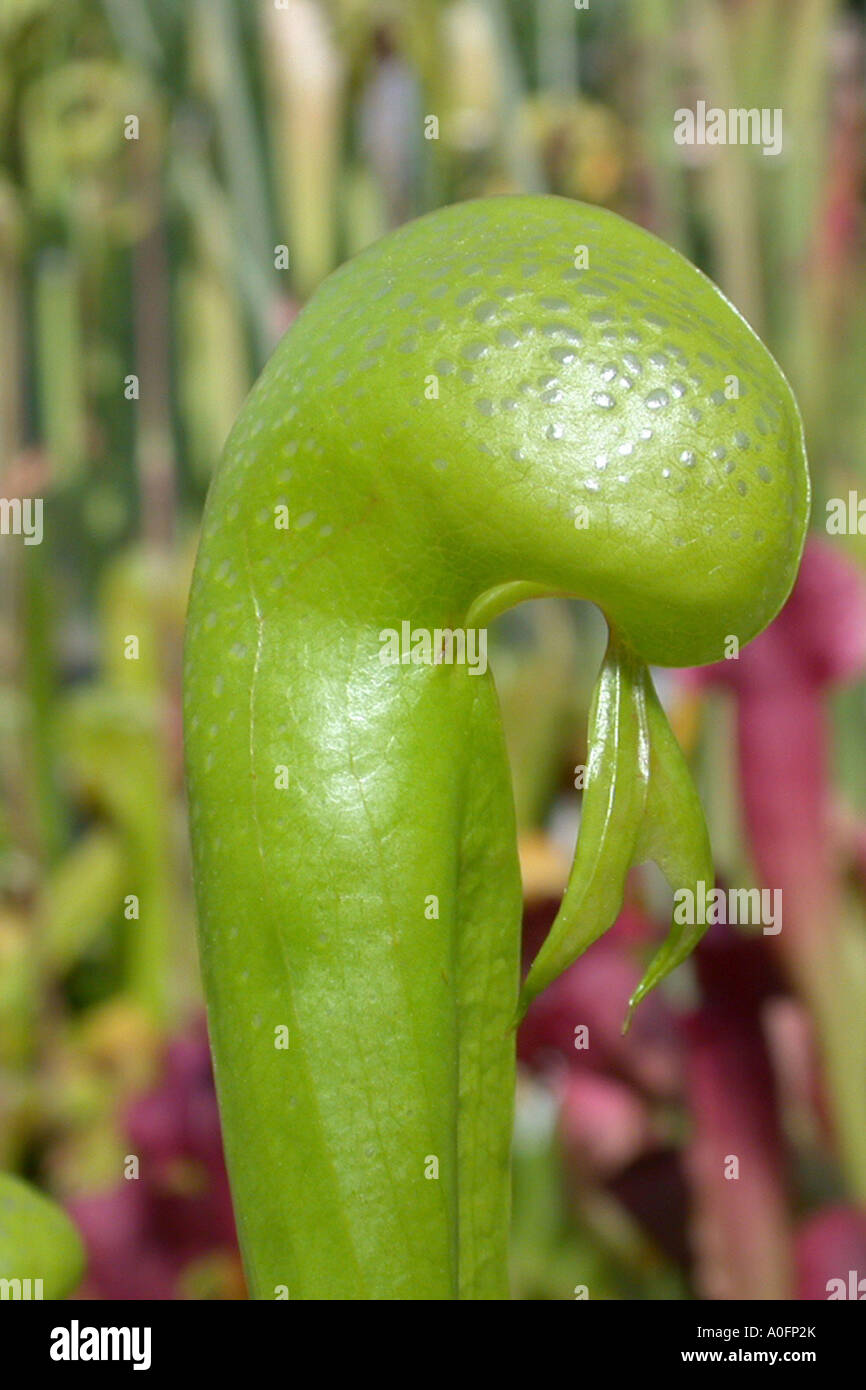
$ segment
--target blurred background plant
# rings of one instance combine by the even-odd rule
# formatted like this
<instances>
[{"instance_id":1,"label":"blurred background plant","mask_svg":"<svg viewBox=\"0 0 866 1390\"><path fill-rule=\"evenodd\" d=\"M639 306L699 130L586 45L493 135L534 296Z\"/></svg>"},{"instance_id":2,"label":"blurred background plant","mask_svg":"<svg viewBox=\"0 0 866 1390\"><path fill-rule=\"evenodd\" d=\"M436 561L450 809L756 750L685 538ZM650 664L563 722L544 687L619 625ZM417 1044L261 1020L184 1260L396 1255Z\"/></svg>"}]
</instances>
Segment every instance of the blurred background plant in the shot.
<instances>
[{"instance_id":1,"label":"blurred background plant","mask_svg":"<svg viewBox=\"0 0 866 1390\"><path fill-rule=\"evenodd\" d=\"M301 0L7 0L0 10L0 495L45 500L44 544L0 536L0 1167L60 1199L75 1218L90 1255L81 1297L243 1298L202 1019L182 787L179 674L186 589L206 485L239 404L280 335L327 272L391 226L447 201L507 191L544 191L604 204L659 233L709 272L766 339L794 383L804 414L815 488L814 530L825 532L826 501L865 487L864 7L832 0ZM661 680L661 692L701 783L722 884L783 889L783 931L713 927L692 963L643 1006L627 1039L619 1034L626 998L670 905L655 874L635 872L620 923L535 1005L520 1033L512 1280L516 1298L827 1298L829 1280L866 1276L866 540L856 533L814 541L786 613L736 664ZM496 624L494 661L514 771L530 958L555 910L577 831L588 697L604 641L599 615L579 604L529 604ZM696 102L783 110L784 151L774 159L749 146L681 147L673 141L674 111Z\"/></svg>"}]
</instances>

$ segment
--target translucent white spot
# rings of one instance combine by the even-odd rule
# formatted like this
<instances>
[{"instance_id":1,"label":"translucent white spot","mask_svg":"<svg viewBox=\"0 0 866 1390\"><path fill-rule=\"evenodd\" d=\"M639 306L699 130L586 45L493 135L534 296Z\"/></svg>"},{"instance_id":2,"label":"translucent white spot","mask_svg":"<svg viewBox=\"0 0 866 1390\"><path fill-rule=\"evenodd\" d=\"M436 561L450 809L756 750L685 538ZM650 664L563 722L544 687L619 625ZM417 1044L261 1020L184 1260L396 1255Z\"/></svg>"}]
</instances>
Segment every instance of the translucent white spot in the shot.
<instances>
[{"instance_id":1,"label":"translucent white spot","mask_svg":"<svg viewBox=\"0 0 866 1390\"><path fill-rule=\"evenodd\" d=\"M597 391L592 393L591 399L592 403L602 409L608 410L615 408L616 401L609 393Z\"/></svg>"},{"instance_id":2,"label":"translucent white spot","mask_svg":"<svg viewBox=\"0 0 866 1390\"><path fill-rule=\"evenodd\" d=\"M657 410L666 407L669 403L669 397L667 392L662 389L656 389L648 394L644 399L645 405L652 410Z\"/></svg>"},{"instance_id":3,"label":"translucent white spot","mask_svg":"<svg viewBox=\"0 0 866 1390\"><path fill-rule=\"evenodd\" d=\"M462 356L468 360L477 360L488 354L489 348L487 344L479 340L473 340L464 346L462 350Z\"/></svg>"},{"instance_id":4,"label":"translucent white spot","mask_svg":"<svg viewBox=\"0 0 866 1390\"><path fill-rule=\"evenodd\" d=\"M569 326L554 322L542 325L541 331L544 336L562 338L567 342L576 345L583 343L583 336L579 331Z\"/></svg>"}]
</instances>

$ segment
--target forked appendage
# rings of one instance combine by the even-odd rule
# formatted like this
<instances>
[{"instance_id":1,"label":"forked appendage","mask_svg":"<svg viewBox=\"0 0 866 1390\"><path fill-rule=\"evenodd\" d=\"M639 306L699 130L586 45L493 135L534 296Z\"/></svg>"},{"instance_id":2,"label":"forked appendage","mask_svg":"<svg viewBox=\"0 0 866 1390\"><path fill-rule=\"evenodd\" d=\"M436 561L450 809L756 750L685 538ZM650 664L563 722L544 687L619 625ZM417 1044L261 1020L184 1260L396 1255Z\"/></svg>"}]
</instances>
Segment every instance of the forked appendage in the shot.
<instances>
[{"instance_id":1,"label":"forked appendage","mask_svg":"<svg viewBox=\"0 0 866 1390\"><path fill-rule=\"evenodd\" d=\"M700 880L710 887L714 878L709 839L701 805L687 764L656 694L648 668L612 632L590 707L587 774L578 842L570 876L557 916L532 965L520 995L517 1015L520 1019L533 999L612 925L621 909L627 872L634 865L653 859L674 890L696 890ZM703 924L680 924L675 921L631 998L623 1030L627 1030L636 1007L646 994L688 956L706 928Z\"/></svg>"}]
</instances>

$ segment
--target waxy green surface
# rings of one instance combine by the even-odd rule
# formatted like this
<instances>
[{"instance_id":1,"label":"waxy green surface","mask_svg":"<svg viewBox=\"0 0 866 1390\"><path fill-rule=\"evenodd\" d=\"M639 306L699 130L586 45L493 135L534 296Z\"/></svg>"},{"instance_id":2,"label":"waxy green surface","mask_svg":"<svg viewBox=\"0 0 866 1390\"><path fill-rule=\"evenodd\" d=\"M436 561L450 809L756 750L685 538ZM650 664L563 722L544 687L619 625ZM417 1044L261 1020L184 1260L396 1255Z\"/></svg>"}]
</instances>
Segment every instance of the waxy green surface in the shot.
<instances>
[{"instance_id":1,"label":"waxy green surface","mask_svg":"<svg viewBox=\"0 0 866 1390\"><path fill-rule=\"evenodd\" d=\"M775 616L795 578L808 518L809 490L800 420L788 385L760 341L709 280L657 239L607 212L551 197L505 197L451 206L399 229L329 277L281 342L241 412L209 494L188 619L185 728L202 959L228 1161L248 1277L257 1298L505 1298L515 1013L616 917L629 864L654 857L676 888L713 880L709 844L696 794L645 667L717 661L732 635L744 644ZM382 665L382 630L479 626L507 605L546 592L575 595L600 605L613 634L591 711L589 776L576 861L558 918L517 1003L521 894L509 777L493 680L457 665ZM687 955L701 928L670 936L633 1001ZM289 1048L275 1047L277 1029L288 1028Z\"/></svg>"}]
</instances>

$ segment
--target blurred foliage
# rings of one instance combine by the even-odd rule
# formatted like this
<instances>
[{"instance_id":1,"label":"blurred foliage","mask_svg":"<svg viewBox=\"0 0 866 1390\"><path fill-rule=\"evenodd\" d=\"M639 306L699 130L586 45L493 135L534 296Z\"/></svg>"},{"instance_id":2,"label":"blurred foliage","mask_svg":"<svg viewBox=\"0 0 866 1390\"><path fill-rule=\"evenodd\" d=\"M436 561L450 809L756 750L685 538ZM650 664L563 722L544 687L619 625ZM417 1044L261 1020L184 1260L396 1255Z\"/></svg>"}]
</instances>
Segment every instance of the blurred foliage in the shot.
<instances>
[{"instance_id":1,"label":"blurred foliage","mask_svg":"<svg viewBox=\"0 0 866 1390\"><path fill-rule=\"evenodd\" d=\"M546 191L605 204L658 232L710 273L764 336L797 388L806 424L820 529L826 500L864 485L864 32L862 7L822 0L595 0L583 11L559 0L64 0L3 0L0 24L0 493L45 499L45 544L0 539L0 1162L67 1197L111 1187L122 1178L128 1106L164 1073L166 1044L200 1006L183 801L179 685L185 592L206 484L240 403L279 336L326 273L391 226L447 201L506 191ZM598 1095L599 1136L618 1114L650 1136L615 1163L586 1155L553 1112L584 1085L566 1035L522 1085L516 1152L515 1295L567 1299L582 1284L597 1298L753 1295L681 1251L674 1227L690 1220L663 1182L688 1185L704 1226L718 1217L688 1154L701 1088L624 1091L617 1061ZM836 828L833 904L846 945L824 932L819 967L778 949L794 1023L775 1065L787 1151L778 1240L820 1202L866 1203L866 1058L863 1045L831 1023L866 1011L863 819L866 802L863 680L833 698L827 795ZM503 619L495 632L495 664L512 760L531 916L554 901L575 829L587 703L603 637L597 615L576 605L536 604ZM700 772L721 876L739 884L758 872L738 789L735 722L728 697L663 685L675 723ZM152 1257L157 1295L239 1297L237 1262L203 1240L171 1255L157 1248L173 1179L133 1218ZM672 141L673 111L702 97L711 105L783 108L785 148L778 160L747 147L681 148ZM666 904L650 878L635 880L636 900L648 919L663 920ZM98 1211L100 1295L109 1297L111 1248ZM820 1076L812 1092L790 1060L797 1036ZM682 1016L699 997L684 971L668 1002ZM858 533L836 542L861 566L866 543ZM638 1189L680 1215L652 1221Z\"/></svg>"}]
</instances>

